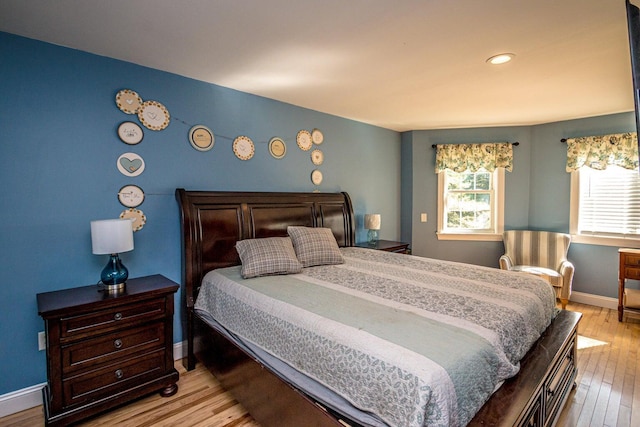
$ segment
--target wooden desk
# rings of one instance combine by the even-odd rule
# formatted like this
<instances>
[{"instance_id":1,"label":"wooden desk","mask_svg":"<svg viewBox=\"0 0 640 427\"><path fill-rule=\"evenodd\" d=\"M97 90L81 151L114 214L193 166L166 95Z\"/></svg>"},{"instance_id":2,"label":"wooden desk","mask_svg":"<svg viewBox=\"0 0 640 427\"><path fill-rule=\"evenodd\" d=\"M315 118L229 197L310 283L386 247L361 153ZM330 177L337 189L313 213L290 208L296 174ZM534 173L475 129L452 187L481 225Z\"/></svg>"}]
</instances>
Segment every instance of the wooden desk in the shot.
<instances>
[{"instance_id":1,"label":"wooden desk","mask_svg":"<svg viewBox=\"0 0 640 427\"><path fill-rule=\"evenodd\" d=\"M640 313L640 291L635 289L626 289L625 286L626 279L640 280L640 249L619 248L619 278L618 301L618 320L622 322L625 309Z\"/></svg>"}]
</instances>

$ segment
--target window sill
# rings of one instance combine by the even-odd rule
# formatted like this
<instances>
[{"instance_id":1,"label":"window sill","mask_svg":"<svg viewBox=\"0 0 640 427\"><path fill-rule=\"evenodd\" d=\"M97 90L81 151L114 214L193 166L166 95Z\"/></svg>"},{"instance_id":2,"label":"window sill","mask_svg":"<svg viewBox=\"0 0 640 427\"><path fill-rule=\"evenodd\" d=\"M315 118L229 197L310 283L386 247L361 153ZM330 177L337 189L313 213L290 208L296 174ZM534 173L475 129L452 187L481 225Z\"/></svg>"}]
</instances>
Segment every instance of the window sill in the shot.
<instances>
[{"instance_id":1,"label":"window sill","mask_svg":"<svg viewBox=\"0 0 640 427\"><path fill-rule=\"evenodd\" d=\"M606 246L610 246L630 248L640 248L640 239L634 238L610 237L571 234L572 241L571 239L571 243L585 244Z\"/></svg>"},{"instance_id":2,"label":"window sill","mask_svg":"<svg viewBox=\"0 0 640 427\"><path fill-rule=\"evenodd\" d=\"M437 235L438 240L466 241L503 241L502 233L498 234L492 233L444 233L438 232Z\"/></svg>"}]
</instances>

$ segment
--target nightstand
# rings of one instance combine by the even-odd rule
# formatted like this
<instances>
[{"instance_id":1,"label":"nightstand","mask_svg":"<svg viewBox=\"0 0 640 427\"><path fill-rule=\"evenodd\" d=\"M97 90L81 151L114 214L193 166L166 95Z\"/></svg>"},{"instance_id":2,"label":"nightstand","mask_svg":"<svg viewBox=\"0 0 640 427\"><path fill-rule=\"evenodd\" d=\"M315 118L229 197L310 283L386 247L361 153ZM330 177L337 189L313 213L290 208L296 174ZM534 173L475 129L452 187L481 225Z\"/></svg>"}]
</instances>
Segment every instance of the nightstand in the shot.
<instances>
[{"instance_id":1,"label":"nightstand","mask_svg":"<svg viewBox=\"0 0 640 427\"><path fill-rule=\"evenodd\" d=\"M174 294L180 286L160 274L127 280L125 292L115 295L99 291L95 285L37 294L38 312L45 322L47 362L47 384L42 391L46 425L67 425L156 391L167 397L177 393L179 373L174 369L173 352L173 328Z\"/></svg>"},{"instance_id":2,"label":"nightstand","mask_svg":"<svg viewBox=\"0 0 640 427\"><path fill-rule=\"evenodd\" d=\"M390 252L401 253L406 254L410 254L409 243L400 242L394 241L383 240L379 240L374 244L370 244L367 242L356 243L356 247L368 248Z\"/></svg>"}]
</instances>

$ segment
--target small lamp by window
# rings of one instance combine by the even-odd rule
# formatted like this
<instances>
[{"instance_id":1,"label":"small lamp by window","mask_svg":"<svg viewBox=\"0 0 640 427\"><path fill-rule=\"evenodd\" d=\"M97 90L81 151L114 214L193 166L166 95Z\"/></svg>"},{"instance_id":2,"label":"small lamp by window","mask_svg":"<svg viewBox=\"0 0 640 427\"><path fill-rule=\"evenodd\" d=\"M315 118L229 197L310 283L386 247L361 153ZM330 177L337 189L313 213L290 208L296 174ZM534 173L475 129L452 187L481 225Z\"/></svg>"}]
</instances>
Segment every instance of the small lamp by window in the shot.
<instances>
[{"instance_id":1,"label":"small lamp by window","mask_svg":"<svg viewBox=\"0 0 640 427\"><path fill-rule=\"evenodd\" d=\"M106 220L91 221L92 252L96 255L101 255L110 254L110 259L102 272L100 281L106 291L111 292L118 292L124 290L128 274L128 270L122 263L118 255L120 253L130 251L134 249L132 224L130 219L110 219Z\"/></svg>"},{"instance_id":2,"label":"small lamp by window","mask_svg":"<svg viewBox=\"0 0 640 427\"><path fill-rule=\"evenodd\" d=\"M364 228L368 230L367 240L370 245L376 245L378 238L378 233L380 229L381 219L381 214L365 214L364 220L365 226Z\"/></svg>"}]
</instances>

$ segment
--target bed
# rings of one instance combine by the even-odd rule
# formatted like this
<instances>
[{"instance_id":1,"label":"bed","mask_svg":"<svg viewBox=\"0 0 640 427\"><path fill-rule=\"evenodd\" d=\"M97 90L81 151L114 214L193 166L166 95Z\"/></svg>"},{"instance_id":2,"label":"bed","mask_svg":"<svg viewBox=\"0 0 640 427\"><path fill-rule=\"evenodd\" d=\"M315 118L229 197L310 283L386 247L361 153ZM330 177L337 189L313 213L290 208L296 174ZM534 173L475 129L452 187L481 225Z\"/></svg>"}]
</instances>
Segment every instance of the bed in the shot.
<instances>
[{"instance_id":1,"label":"bed","mask_svg":"<svg viewBox=\"0 0 640 427\"><path fill-rule=\"evenodd\" d=\"M525 275L503 272L499 270L358 248L354 248L355 222L350 197L345 193L267 193L190 191L176 189L181 215L182 257L183 335L187 341L186 369L194 369L196 361L204 363L262 426L421 425L554 425L575 381L578 313L550 308L543 294L531 309L518 306L524 294L546 292L520 290L521 284L537 281ZM329 229L345 262L306 268L301 273L246 280L241 277L237 241L287 236L289 226ZM449 312L465 305L467 288L458 288L440 304L440 311L419 306L407 309L411 288L437 285L415 284L415 277L425 274L423 268L438 276L452 275L475 286L478 274L506 282L505 301L496 308L510 314L483 317L478 327L465 318L466 328L451 324ZM288 350L268 348L262 337L277 334L277 323L320 332L328 322L327 331L344 329L354 342L367 341L374 353L361 359L374 362L370 365L357 362L360 372L331 371L332 367L315 355L316 364L304 359L308 351L300 344L310 341L309 337L288 343ZM482 369L463 370L465 363L457 362L459 352L449 340L437 338L477 329L487 332L482 324L511 314L515 320L526 311L536 312L538 317L505 330L478 340L482 355L473 360L488 359L491 373L484 374ZM387 310L383 317L391 323L409 325L425 323L423 330L433 334L426 345L412 336L388 331L386 323L366 318L372 305ZM271 322L251 317L258 307L275 306L276 313L293 304L311 326L295 326L290 316ZM454 384L439 390L415 373L436 359L436 368L447 365L442 377ZM486 342L515 340L520 335L535 335L531 342L517 342L514 348L486 354ZM473 390L468 395L491 389L479 404L458 400L466 380ZM210 294L236 302L247 297L243 304L206 308L204 296ZM382 378L372 383L367 373L381 364L397 374L395 379ZM314 338L328 348L349 347L345 360L355 352L345 337L326 345L327 337ZM345 273L352 286L347 292L327 279ZM280 301L281 296L268 295L269 303L255 302L254 295L281 291L290 300ZM357 281L358 276L368 275L379 267L379 278ZM388 292L388 286L396 286L389 304L385 296L375 292ZM410 347L397 362L390 363L391 355ZM347 391L340 390L340 384L353 375ZM453 394L453 403L441 403L442 395ZM394 395L396 400L376 398L371 390L386 396ZM329 294L337 294L342 305L332 304ZM411 401L409 408L385 401ZM375 408L383 399L391 409ZM291 290L303 287L302 295L293 295ZM242 297L232 293L239 285ZM286 337L298 336L287 329ZM499 289L489 284L491 293ZM417 384L414 391L406 384ZM483 304L492 296L483 296ZM465 340L464 348L472 348Z\"/></svg>"}]
</instances>

